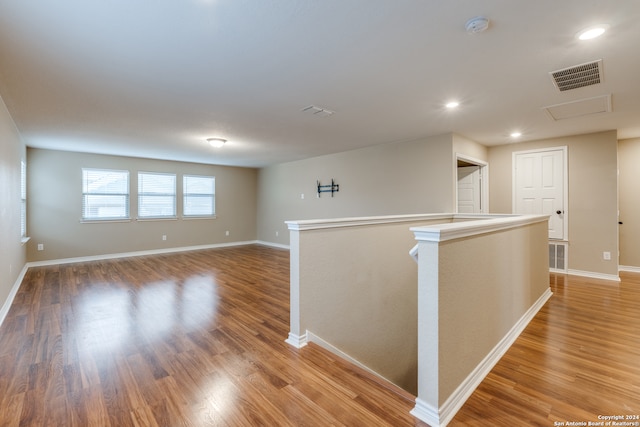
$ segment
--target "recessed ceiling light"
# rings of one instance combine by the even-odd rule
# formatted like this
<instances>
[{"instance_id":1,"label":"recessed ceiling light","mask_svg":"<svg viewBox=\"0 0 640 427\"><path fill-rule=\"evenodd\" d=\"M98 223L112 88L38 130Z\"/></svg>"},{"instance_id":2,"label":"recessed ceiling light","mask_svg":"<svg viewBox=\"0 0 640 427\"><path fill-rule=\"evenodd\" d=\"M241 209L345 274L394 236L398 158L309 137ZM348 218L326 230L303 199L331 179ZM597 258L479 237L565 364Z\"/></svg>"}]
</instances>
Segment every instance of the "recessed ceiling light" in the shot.
<instances>
[{"instance_id":1,"label":"recessed ceiling light","mask_svg":"<svg viewBox=\"0 0 640 427\"><path fill-rule=\"evenodd\" d=\"M517 132L513 132L509 135L513 138L517 138L523 135L521 134L523 133L515 131Z\"/></svg>"},{"instance_id":2,"label":"recessed ceiling light","mask_svg":"<svg viewBox=\"0 0 640 427\"><path fill-rule=\"evenodd\" d=\"M211 146L215 148L219 148L223 146L227 142L225 139L221 138L207 138L206 140Z\"/></svg>"},{"instance_id":3,"label":"recessed ceiling light","mask_svg":"<svg viewBox=\"0 0 640 427\"><path fill-rule=\"evenodd\" d=\"M579 32L576 36L579 40L588 40L596 38L600 36L605 33L609 26L605 24L600 24L602 25L593 26L585 29Z\"/></svg>"},{"instance_id":4,"label":"recessed ceiling light","mask_svg":"<svg viewBox=\"0 0 640 427\"><path fill-rule=\"evenodd\" d=\"M451 101L446 104L445 105L446 108L450 109L454 109L458 107L459 106L459 102L455 101Z\"/></svg>"}]
</instances>

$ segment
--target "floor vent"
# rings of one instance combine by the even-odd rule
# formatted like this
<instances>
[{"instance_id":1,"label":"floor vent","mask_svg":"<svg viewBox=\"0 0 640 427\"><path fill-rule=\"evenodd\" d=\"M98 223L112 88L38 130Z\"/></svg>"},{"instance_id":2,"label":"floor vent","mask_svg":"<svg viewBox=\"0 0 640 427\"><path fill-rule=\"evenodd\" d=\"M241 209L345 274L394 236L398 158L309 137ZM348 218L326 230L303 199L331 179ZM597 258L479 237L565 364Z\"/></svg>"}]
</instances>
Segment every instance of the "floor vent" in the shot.
<instances>
[{"instance_id":1,"label":"floor vent","mask_svg":"<svg viewBox=\"0 0 640 427\"><path fill-rule=\"evenodd\" d=\"M589 86L601 83L603 81L602 70L602 60L598 60L593 62L582 64L551 72L550 73L554 85L560 92L575 89L582 87Z\"/></svg>"},{"instance_id":2,"label":"floor vent","mask_svg":"<svg viewBox=\"0 0 640 427\"><path fill-rule=\"evenodd\" d=\"M549 242L549 267L550 271L567 272L567 242Z\"/></svg>"}]
</instances>

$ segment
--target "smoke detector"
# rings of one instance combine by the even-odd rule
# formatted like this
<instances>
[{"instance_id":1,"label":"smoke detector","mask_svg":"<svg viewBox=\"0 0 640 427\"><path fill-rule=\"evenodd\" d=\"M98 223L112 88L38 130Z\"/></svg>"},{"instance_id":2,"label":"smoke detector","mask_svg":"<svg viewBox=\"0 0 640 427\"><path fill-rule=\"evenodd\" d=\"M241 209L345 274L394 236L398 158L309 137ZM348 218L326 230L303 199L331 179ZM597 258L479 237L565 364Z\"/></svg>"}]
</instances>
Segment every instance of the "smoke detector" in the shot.
<instances>
[{"instance_id":1,"label":"smoke detector","mask_svg":"<svg viewBox=\"0 0 640 427\"><path fill-rule=\"evenodd\" d=\"M468 34L476 34L484 31L488 29L489 25L489 19L484 17L476 17L471 19L465 24L465 28Z\"/></svg>"}]
</instances>

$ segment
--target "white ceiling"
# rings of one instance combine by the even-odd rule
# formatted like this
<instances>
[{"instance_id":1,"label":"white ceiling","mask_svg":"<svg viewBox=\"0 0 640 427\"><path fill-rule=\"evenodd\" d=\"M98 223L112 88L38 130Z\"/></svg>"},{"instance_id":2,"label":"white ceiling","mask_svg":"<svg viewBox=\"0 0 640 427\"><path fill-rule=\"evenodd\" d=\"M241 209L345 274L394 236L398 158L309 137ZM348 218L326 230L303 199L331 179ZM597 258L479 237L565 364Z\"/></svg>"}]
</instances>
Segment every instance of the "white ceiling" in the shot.
<instances>
[{"instance_id":1,"label":"white ceiling","mask_svg":"<svg viewBox=\"0 0 640 427\"><path fill-rule=\"evenodd\" d=\"M510 143L510 132L521 129L525 140L617 129L619 139L640 137L640 0L321 0L4 0L0 2L0 92L27 145L34 147L255 167L379 144L453 132L487 145ZM548 72L599 59L603 59L604 83L561 93L554 88ZM553 122L542 107L610 94L614 111ZM611 25L604 37L581 43L574 36L580 29L599 23ZM473 36L465 33L465 21L481 14L491 20L490 30ZM322 119L300 111L311 104L336 112ZM205 145L205 137L228 138L226 146L217 150ZM457 98L462 104L456 111L445 111L443 103Z\"/></svg>"}]
</instances>

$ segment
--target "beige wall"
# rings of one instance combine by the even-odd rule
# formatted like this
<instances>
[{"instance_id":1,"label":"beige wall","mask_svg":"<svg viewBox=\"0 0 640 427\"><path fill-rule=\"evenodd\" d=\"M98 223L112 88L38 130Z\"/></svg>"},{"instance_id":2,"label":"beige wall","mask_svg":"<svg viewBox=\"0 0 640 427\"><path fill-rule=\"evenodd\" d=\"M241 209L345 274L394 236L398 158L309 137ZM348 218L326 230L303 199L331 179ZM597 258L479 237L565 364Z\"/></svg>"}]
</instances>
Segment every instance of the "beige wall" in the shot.
<instances>
[{"instance_id":1,"label":"beige wall","mask_svg":"<svg viewBox=\"0 0 640 427\"><path fill-rule=\"evenodd\" d=\"M454 164L451 134L409 142L392 143L267 167L259 171L258 232L259 240L289 245L289 234L283 221L290 220L424 213L452 212L454 208ZM340 191L332 198L330 194L323 193L320 198L316 197L316 181L320 180L322 184L330 183L332 177L340 186Z\"/></svg>"},{"instance_id":2,"label":"beige wall","mask_svg":"<svg viewBox=\"0 0 640 427\"><path fill-rule=\"evenodd\" d=\"M416 243L411 227L450 222L451 218L427 219L423 218L371 225L356 225L345 227L312 229L304 231L291 231L298 244L292 245L292 299L291 331L297 335L311 333L333 348L337 349L393 383L415 395L417 388L417 265L408 253Z\"/></svg>"},{"instance_id":3,"label":"beige wall","mask_svg":"<svg viewBox=\"0 0 640 427\"><path fill-rule=\"evenodd\" d=\"M413 414L432 425L446 424L454 415L458 408L457 404L463 402L497 361L502 353L550 296L547 256L547 222L544 216L487 219L476 223L460 223L460 229L447 225L412 229L419 243L418 301L418 396Z\"/></svg>"},{"instance_id":4,"label":"beige wall","mask_svg":"<svg viewBox=\"0 0 640 427\"><path fill-rule=\"evenodd\" d=\"M473 238L440 243L439 277L440 283L439 305L440 309L440 373L442 381L440 385L440 406L446 399L486 356L549 288L549 278L547 256L546 221L497 233L492 233ZM507 262L496 261L496 254L503 254Z\"/></svg>"},{"instance_id":5,"label":"beige wall","mask_svg":"<svg viewBox=\"0 0 640 427\"><path fill-rule=\"evenodd\" d=\"M21 197L20 192L20 180L21 160L26 160L26 153L24 145L13 121L2 99L0 97L0 309L5 303L26 262L26 247L21 243L20 224Z\"/></svg>"},{"instance_id":6,"label":"beige wall","mask_svg":"<svg viewBox=\"0 0 640 427\"><path fill-rule=\"evenodd\" d=\"M616 255L618 251L617 200L617 138L615 131L572 136L515 144L497 146L489 148L489 160L491 169L490 182L490 204L492 213L512 213L512 152L550 147L568 146L568 193L569 205L567 210L569 225L568 235L569 239L568 266L571 271L594 273L609 276L618 276L618 265ZM612 253L612 261L604 261L602 255L605 250Z\"/></svg>"},{"instance_id":7,"label":"beige wall","mask_svg":"<svg viewBox=\"0 0 640 427\"><path fill-rule=\"evenodd\" d=\"M619 178L619 198L620 220L623 224L619 227L620 233L620 266L640 268L640 215L640 194L638 190L640 181L640 138L619 141L618 146Z\"/></svg>"},{"instance_id":8,"label":"beige wall","mask_svg":"<svg viewBox=\"0 0 640 427\"><path fill-rule=\"evenodd\" d=\"M91 256L149 250L155 250L256 240L256 208L257 171L253 169L113 156L36 149L28 148L29 201L28 224L32 239L28 244L28 261L37 261ZM81 223L81 170L86 167L130 170L130 189L131 221L110 223ZM168 172L177 174L178 206L178 220L136 221L137 203L137 171ZM216 219L181 219L182 174L211 175L216 177ZM44 251L36 251L39 243L44 244ZM162 241L162 235L166 235L168 240ZM228 229L230 236L224 235Z\"/></svg>"},{"instance_id":9,"label":"beige wall","mask_svg":"<svg viewBox=\"0 0 640 427\"><path fill-rule=\"evenodd\" d=\"M479 160L487 162L488 160L488 149L487 147L469 139L457 134L453 134L453 143L454 161L456 161L455 154L461 154Z\"/></svg>"}]
</instances>

